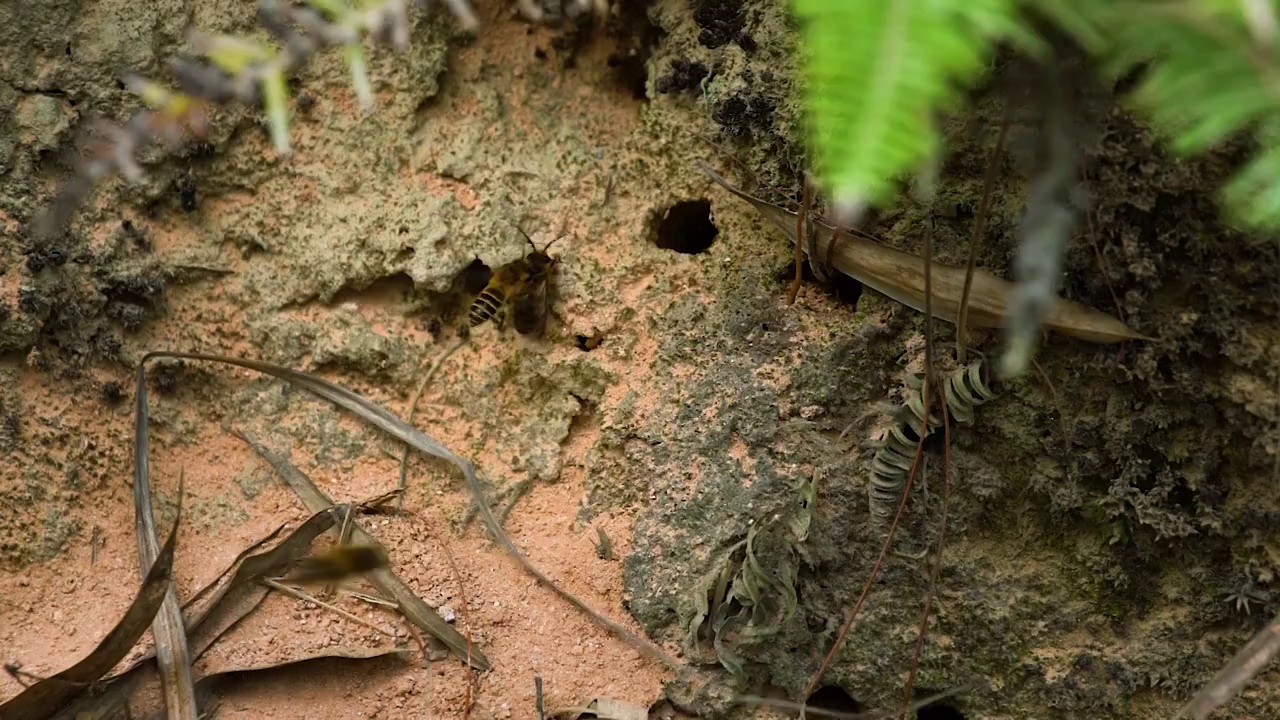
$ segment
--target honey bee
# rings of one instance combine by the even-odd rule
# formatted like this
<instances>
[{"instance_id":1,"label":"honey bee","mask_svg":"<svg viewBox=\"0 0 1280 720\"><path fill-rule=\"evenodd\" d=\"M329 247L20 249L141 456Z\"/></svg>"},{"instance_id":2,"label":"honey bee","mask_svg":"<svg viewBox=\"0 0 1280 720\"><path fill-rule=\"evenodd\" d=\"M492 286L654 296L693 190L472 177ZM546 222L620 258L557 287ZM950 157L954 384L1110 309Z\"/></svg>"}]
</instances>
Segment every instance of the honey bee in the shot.
<instances>
[{"instance_id":1,"label":"honey bee","mask_svg":"<svg viewBox=\"0 0 1280 720\"><path fill-rule=\"evenodd\" d=\"M343 544L324 552L300 558L293 571L286 579L291 582L302 584L311 583L334 583L354 575L388 567L388 556L384 547L377 545Z\"/></svg>"},{"instance_id":2,"label":"honey bee","mask_svg":"<svg viewBox=\"0 0 1280 720\"><path fill-rule=\"evenodd\" d=\"M525 231L519 230L534 251L498 269L469 308L469 327L473 328L492 318L501 329L508 314L517 332L526 335L542 336L550 309L549 294L550 280L557 260L546 253L559 238L554 239L539 250Z\"/></svg>"}]
</instances>

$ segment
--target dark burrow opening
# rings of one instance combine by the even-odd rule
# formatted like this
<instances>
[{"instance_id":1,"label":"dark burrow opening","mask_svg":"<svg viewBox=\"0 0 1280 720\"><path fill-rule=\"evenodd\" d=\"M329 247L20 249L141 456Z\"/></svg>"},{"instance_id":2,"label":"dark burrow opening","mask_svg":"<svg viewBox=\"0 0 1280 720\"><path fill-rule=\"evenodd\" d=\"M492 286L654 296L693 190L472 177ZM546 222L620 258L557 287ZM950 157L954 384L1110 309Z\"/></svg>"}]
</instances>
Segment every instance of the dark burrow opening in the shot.
<instances>
[{"instance_id":1,"label":"dark burrow opening","mask_svg":"<svg viewBox=\"0 0 1280 720\"><path fill-rule=\"evenodd\" d=\"M597 330L591 335L578 334L575 338L576 346L581 350L585 352L589 352L597 348L603 344L604 334Z\"/></svg>"},{"instance_id":2,"label":"dark burrow opening","mask_svg":"<svg viewBox=\"0 0 1280 720\"><path fill-rule=\"evenodd\" d=\"M965 720L965 715L954 705L944 701L939 701L920 707L916 712L915 716L917 720Z\"/></svg>"},{"instance_id":3,"label":"dark burrow opening","mask_svg":"<svg viewBox=\"0 0 1280 720\"><path fill-rule=\"evenodd\" d=\"M466 295L476 295L486 287L493 275L492 269L477 257L460 272L455 282L459 285L460 292Z\"/></svg>"},{"instance_id":4,"label":"dark burrow opening","mask_svg":"<svg viewBox=\"0 0 1280 720\"><path fill-rule=\"evenodd\" d=\"M711 206L709 201L705 199L678 201L664 213L658 223L655 244L660 248L687 254L700 254L707 251L712 245L719 232L711 218Z\"/></svg>"},{"instance_id":5,"label":"dark burrow opening","mask_svg":"<svg viewBox=\"0 0 1280 720\"><path fill-rule=\"evenodd\" d=\"M634 100L648 100L648 62L654 48L659 44L666 33L662 28L651 21L648 13L650 2L620 3L617 15L611 15L606 23L606 31L616 39L617 46L607 59L608 66L613 69L618 82L628 91Z\"/></svg>"},{"instance_id":6,"label":"dark burrow opening","mask_svg":"<svg viewBox=\"0 0 1280 720\"><path fill-rule=\"evenodd\" d=\"M862 704L843 688L837 685L827 685L816 690L806 701L805 705L811 708L843 713L860 713L864 709Z\"/></svg>"}]
</instances>

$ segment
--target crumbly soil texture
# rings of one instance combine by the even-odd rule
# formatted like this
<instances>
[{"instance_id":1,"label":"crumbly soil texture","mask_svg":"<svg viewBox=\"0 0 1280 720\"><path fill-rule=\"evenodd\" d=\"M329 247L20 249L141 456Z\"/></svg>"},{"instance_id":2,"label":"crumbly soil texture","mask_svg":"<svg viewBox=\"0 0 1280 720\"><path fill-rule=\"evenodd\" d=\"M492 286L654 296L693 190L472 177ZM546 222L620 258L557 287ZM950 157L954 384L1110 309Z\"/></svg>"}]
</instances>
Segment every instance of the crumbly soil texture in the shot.
<instances>
[{"instance_id":1,"label":"crumbly soil texture","mask_svg":"<svg viewBox=\"0 0 1280 720\"><path fill-rule=\"evenodd\" d=\"M472 675L459 660L418 648L393 610L341 593L336 605L391 634L277 593L197 661L198 672L283 662L335 646L414 648L413 659L341 660L221 683L216 698L219 718L536 718L534 677L541 677L548 711L609 698L652 709L652 717L776 717L734 702L741 694L800 700L878 555L886 528L867 509L874 441L925 353L921 314L854 283L807 282L788 306L792 250L777 231L699 173L699 158L768 200L795 207L804 159L793 82L794 29L781 3L747 0L620 2L609 19L530 26L505 2L477 2L484 27L469 38L442 7L414 14L409 50L370 53L376 110L361 114L339 53L322 53L291 83L292 156L277 158L256 109L220 110L206 143L144 158L144 182L104 182L65 236L37 243L29 223L63 178L81 129L96 116L122 119L138 105L116 81L121 68L159 76L192 27L214 33L257 33L253 3L35 0L0 6L0 660L49 676L85 657L125 612L139 579L132 496L134 375L145 352L165 349L252 357L323 375L406 417L417 382L449 350L470 301L492 272L527 252L522 230L557 257L548 330L540 340L486 322L441 367L421 396L414 423L475 465L514 542L569 592L678 657L687 670L673 673L611 635L528 575L467 516L473 501L451 465L412 456L403 516L376 517L367 528L388 547L392 570L485 652L493 669ZM1232 230L1218 215L1214 191L1249 155L1245 146L1181 161L1083 63L1073 71L1082 121L1080 192L1088 207L1067 254L1060 294L1119 317L1152 340L1101 347L1048 335L1027 378L1001 385L971 423L951 428L950 472L935 438L877 582L823 682L822 702L845 709L889 708L901 699L936 553L944 553L916 693L962 688L919 718L1167 718L1279 609L1280 321L1277 242ZM401 446L354 417L283 382L214 363L149 363L152 486L161 529L174 517L179 476L186 482L174 587L186 599L268 531L307 516L301 502L231 430L249 431L286 456L337 502L366 499L397 486ZM876 211L865 227L891 245L919 253L932 217L937 260L962 266L999 124L1011 120L978 264L1008 278L1042 122L1018 63L999 61L964 113L950 119L938 191L926 208L909 197ZM1280 717L1279 670L1263 670L1225 712L1232 718ZM161 708L153 687L135 696L137 717ZM939 358L954 356L952 328L936 324ZM1001 339L980 336L969 344L992 363ZM19 680L3 674L0 701L20 693ZM938 544L943 501L949 501L946 546Z\"/></svg>"}]
</instances>

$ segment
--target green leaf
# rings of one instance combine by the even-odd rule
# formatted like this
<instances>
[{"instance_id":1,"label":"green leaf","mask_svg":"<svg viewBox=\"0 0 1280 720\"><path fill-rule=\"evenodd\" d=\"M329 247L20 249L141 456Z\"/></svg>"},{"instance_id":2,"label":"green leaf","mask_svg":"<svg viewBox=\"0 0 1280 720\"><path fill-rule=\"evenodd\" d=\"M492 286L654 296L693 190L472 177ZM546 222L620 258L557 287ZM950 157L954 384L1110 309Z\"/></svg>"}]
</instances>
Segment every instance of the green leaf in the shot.
<instances>
[{"instance_id":1,"label":"green leaf","mask_svg":"<svg viewBox=\"0 0 1280 720\"><path fill-rule=\"evenodd\" d=\"M1166 136L1173 151L1183 155L1205 153L1224 141L1257 127L1273 127L1280 116L1280 65L1259 47L1241 11L1214 1L1170 3L1133 2L1122 5L1124 15L1114 23L1107 60L1110 67L1121 71L1139 62L1151 61L1144 78L1134 93L1134 99ZM1273 132L1256 134L1261 147L1249 165L1222 188L1221 199L1237 220L1256 229L1280 229L1280 136Z\"/></svg>"},{"instance_id":2,"label":"green leaf","mask_svg":"<svg viewBox=\"0 0 1280 720\"><path fill-rule=\"evenodd\" d=\"M343 54L351 71L353 84L360 108L367 113L372 109L374 102L373 92L368 75L366 58L362 47L356 43L349 43L343 46Z\"/></svg>"},{"instance_id":3,"label":"green leaf","mask_svg":"<svg viewBox=\"0 0 1280 720\"><path fill-rule=\"evenodd\" d=\"M1274 230L1280 227L1280 146L1273 145L1259 153L1246 167L1227 183L1222 192L1223 197L1229 209L1235 213L1240 221L1249 226Z\"/></svg>"},{"instance_id":4,"label":"green leaf","mask_svg":"<svg viewBox=\"0 0 1280 720\"><path fill-rule=\"evenodd\" d=\"M261 85L264 105L274 147L279 155L287 155L291 152L288 123L287 94L287 83L282 69L274 66L261 75Z\"/></svg>"},{"instance_id":5,"label":"green leaf","mask_svg":"<svg viewBox=\"0 0 1280 720\"><path fill-rule=\"evenodd\" d=\"M936 114L957 104L962 86L975 80L984 68L993 42L1002 37L1027 37L1016 25L1014 0L793 0L801 28L805 96L815 168L825 189L840 203L881 202L891 194L894 180L935 152L940 142L934 124Z\"/></svg>"}]
</instances>

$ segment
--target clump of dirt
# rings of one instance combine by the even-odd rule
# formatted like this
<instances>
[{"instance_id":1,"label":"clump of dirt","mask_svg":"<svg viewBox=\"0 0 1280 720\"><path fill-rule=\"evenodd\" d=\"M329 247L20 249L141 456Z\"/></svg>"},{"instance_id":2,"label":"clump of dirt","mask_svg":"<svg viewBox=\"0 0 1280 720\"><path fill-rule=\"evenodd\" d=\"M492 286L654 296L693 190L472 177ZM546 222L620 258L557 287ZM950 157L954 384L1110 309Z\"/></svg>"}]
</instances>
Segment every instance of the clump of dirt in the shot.
<instances>
[{"instance_id":1,"label":"clump of dirt","mask_svg":"<svg viewBox=\"0 0 1280 720\"><path fill-rule=\"evenodd\" d=\"M692 6L692 18L700 29L698 36L699 43L709 49L718 48L730 42L735 42L744 50L750 52L756 48L756 43L747 31L746 4L743 0L697 0Z\"/></svg>"},{"instance_id":2,"label":"clump of dirt","mask_svg":"<svg viewBox=\"0 0 1280 720\"><path fill-rule=\"evenodd\" d=\"M661 76L655 85L655 89L662 94L697 90L704 78L710 74L710 70L702 63L682 58L677 58L670 63L670 68L667 74Z\"/></svg>"}]
</instances>

